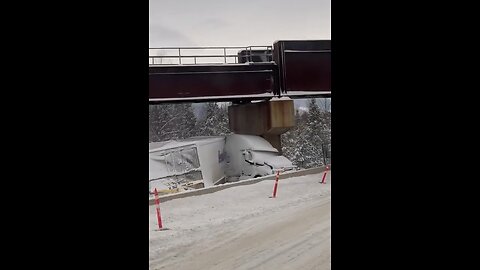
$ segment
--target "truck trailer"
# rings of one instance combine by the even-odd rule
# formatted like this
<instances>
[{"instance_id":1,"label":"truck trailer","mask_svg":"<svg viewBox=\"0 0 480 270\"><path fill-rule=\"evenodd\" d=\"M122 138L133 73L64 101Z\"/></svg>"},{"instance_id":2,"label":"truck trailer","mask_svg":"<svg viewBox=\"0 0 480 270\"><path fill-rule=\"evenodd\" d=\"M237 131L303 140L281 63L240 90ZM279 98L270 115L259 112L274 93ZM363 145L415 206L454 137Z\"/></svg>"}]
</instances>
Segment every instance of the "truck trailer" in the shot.
<instances>
[{"instance_id":1,"label":"truck trailer","mask_svg":"<svg viewBox=\"0 0 480 270\"><path fill-rule=\"evenodd\" d=\"M149 191L152 192L155 188L161 193L178 192L183 190L207 187L227 182L231 182L274 174L276 170L290 170L295 169L291 161L279 154L278 150L262 137L251 135L230 134L226 136L193 137L188 139L151 143L149 147Z\"/></svg>"}]
</instances>

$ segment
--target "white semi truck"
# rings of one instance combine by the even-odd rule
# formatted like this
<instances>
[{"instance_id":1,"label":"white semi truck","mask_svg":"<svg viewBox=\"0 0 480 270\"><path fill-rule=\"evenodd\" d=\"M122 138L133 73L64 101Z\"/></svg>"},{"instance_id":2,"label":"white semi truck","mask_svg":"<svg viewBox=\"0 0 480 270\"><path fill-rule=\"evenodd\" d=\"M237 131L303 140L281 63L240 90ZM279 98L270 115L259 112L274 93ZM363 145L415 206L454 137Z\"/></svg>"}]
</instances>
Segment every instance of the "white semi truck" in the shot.
<instances>
[{"instance_id":1,"label":"white semi truck","mask_svg":"<svg viewBox=\"0 0 480 270\"><path fill-rule=\"evenodd\" d=\"M281 155L270 143L260 136L232 134L227 136L195 137L182 140L151 143L149 148L149 189L151 193L154 188L161 192L175 191L191 188L206 187L228 182L274 174L276 170L290 170L294 168L291 161Z\"/></svg>"}]
</instances>

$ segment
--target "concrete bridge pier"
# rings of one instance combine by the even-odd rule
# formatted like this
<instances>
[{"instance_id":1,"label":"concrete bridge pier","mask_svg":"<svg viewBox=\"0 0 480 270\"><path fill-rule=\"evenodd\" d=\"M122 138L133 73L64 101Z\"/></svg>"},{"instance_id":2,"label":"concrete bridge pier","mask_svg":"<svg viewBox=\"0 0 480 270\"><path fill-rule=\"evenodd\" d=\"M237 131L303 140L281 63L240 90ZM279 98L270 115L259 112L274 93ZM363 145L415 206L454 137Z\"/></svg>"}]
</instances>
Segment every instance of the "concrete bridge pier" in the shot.
<instances>
[{"instance_id":1,"label":"concrete bridge pier","mask_svg":"<svg viewBox=\"0 0 480 270\"><path fill-rule=\"evenodd\" d=\"M268 141L281 153L281 144L280 135L284 133L295 126L294 103L291 99L276 98L271 100L253 103L241 104L234 104L228 108L229 122L230 130L235 133L262 136Z\"/></svg>"}]
</instances>

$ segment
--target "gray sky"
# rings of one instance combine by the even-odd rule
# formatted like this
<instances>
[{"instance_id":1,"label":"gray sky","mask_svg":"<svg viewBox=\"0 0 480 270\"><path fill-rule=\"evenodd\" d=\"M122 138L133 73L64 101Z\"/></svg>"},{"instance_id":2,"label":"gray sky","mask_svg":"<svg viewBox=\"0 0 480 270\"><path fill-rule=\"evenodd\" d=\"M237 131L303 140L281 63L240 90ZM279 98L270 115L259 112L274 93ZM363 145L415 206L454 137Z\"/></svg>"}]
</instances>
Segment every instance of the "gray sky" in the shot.
<instances>
[{"instance_id":1,"label":"gray sky","mask_svg":"<svg viewBox=\"0 0 480 270\"><path fill-rule=\"evenodd\" d=\"M193 46L238 46L261 45L272 45L276 40L289 39L330 39L331 26L330 6L331 0L245 0L241 1L233 0L149 0L150 7L149 32L149 47L161 47L170 46L174 47Z\"/></svg>"}]
</instances>

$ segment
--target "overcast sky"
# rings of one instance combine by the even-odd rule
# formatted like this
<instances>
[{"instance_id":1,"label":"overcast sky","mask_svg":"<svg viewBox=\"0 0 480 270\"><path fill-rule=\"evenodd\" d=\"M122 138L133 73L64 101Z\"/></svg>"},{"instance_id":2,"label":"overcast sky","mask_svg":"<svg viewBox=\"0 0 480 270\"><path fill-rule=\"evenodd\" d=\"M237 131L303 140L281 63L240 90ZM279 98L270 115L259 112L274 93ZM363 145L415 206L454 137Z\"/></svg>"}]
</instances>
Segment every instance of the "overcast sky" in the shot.
<instances>
[{"instance_id":1,"label":"overcast sky","mask_svg":"<svg viewBox=\"0 0 480 270\"><path fill-rule=\"evenodd\" d=\"M149 33L149 47L161 47L170 46L174 47L191 46L239 46L262 45L272 45L274 41L285 39L330 39L331 26L330 5L330 0L245 0L241 1L235 0L149 0L150 4Z\"/></svg>"}]
</instances>

